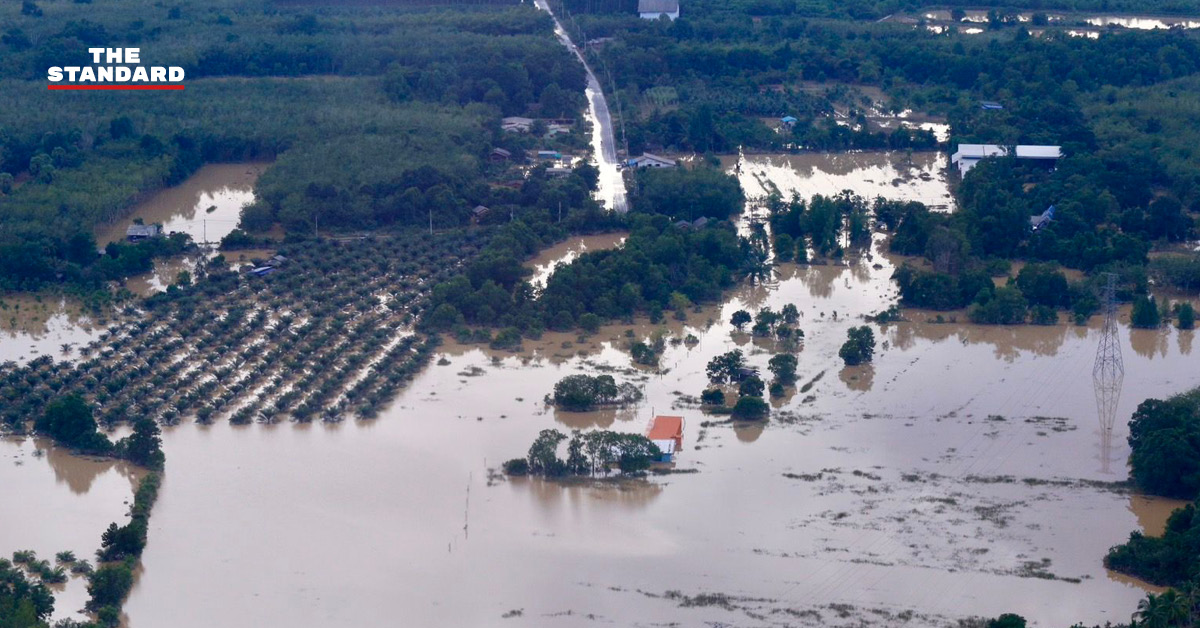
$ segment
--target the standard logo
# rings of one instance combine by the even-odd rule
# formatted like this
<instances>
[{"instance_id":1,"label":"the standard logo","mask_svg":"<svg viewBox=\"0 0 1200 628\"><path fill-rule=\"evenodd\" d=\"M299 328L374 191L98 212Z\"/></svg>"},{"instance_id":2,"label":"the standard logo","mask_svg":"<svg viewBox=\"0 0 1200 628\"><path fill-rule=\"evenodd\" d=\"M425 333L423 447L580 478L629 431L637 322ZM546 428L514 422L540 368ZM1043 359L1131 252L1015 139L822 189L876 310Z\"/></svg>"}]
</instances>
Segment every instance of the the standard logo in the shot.
<instances>
[{"instance_id":1,"label":"the standard logo","mask_svg":"<svg viewBox=\"0 0 1200 628\"><path fill-rule=\"evenodd\" d=\"M183 90L184 69L176 66L141 66L140 48L88 48L95 66L80 66L50 67L47 74L50 90ZM71 84L57 84L65 81ZM119 65L105 65L101 64L123 64Z\"/></svg>"}]
</instances>

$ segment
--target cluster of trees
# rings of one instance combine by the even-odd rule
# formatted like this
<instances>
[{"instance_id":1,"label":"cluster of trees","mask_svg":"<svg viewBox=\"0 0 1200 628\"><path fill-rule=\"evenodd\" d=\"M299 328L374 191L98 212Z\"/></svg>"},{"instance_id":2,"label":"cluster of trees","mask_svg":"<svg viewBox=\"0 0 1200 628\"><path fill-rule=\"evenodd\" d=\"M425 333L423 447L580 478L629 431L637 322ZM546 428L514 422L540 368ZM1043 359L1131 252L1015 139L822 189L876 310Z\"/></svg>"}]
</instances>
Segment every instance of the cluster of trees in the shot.
<instances>
[{"instance_id":1,"label":"cluster of trees","mask_svg":"<svg viewBox=\"0 0 1200 628\"><path fill-rule=\"evenodd\" d=\"M774 238L773 244L776 260L802 263L809 261L809 250L823 256L841 257L847 247L861 248L869 245L872 226L872 207L864 198L846 191L831 197L816 195L807 201L794 194L787 202L776 192L769 193L766 203L769 214L769 222ZM875 209L888 202L877 199Z\"/></svg>"},{"instance_id":2,"label":"cluster of trees","mask_svg":"<svg viewBox=\"0 0 1200 628\"><path fill-rule=\"evenodd\" d=\"M1132 575L1151 583L1164 586L1181 587L1200 577L1200 512L1194 503L1174 511L1169 518L1163 536L1146 536L1139 531L1132 532L1127 542L1111 549L1105 558L1105 565L1111 569Z\"/></svg>"},{"instance_id":3,"label":"cluster of trees","mask_svg":"<svg viewBox=\"0 0 1200 628\"><path fill-rule=\"evenodd\" d=\"M27 579L23 572L6 559L0 558L0 625L4 628L46 628L54 606L53 594L44 584Z\"/></svg>"},{"instance_id":4,"label":"cluster of trees","mask_svg":"<svg viewBox=\"0 0 1200 628\"><path fill-rule=\"evenodd\" d=\"M98 455L108 455L129 460L148 469L161 470L165 461L161 446L160 428L154 420L144 417L134 422L132 433L114 443L98 430L98 426L93 414L93 406L79 393L71 393L50 401L42 414L34 423L35 430L52 438L59 444L80 453Z\"/></svg>"},{"instance_id":5,"label":"cluster of trees","mask_svg":"<svg viewBox=\"0 0 1200 628\"><path fill-rule=\"evenodd\" d=\"M1200 495L1200 392L1194 391L1164 400L1148 399L1139 405L1129 423L1130 434L1128 438L1131 449L1130 462L1132 476L1140 488L1149 493L1183 499L1193 499Z\"/></svg>"},{"instance_id":6,"label":"cluster of trees","mask_svg":"<svg viewBox=\"0 0 1200 628\"><path fill-rule=\"evenodd\" d=\"M555 383L552 397L548 397L558 409L573 411L587 411L602 405L623 405L639 401L643 396L642 391L633 384L626 382L618 384L611 375L592 376L588 375L569 375Z\"/></svg>"},{"instance_id":7,"label":"cluster of trees","mask_svg":"<svg viewBox=\"0 0 1200 628\"><path fill-rule=\"evenodd\" d=\"M752 323L750 333L756 337L767 338L772 337L793 347L804 338L804 331L796 326L800 317L799 309L793 304L789 303L784 305L779 312L775 312L768 306L761 307L753 316L747 310L737 310L731 316L730 322L739 333L743 332L746 325Z\"/></svg>"},{"instance_id":8,"label":"cluster of trees","mask_svg":"<svg viewBox=\"0 0 1200 628\"><path fill-rule=\"evenodd\" d=\"M520 265L556 233L553 225L518 220L502 228L476 261L467 266L465 273L434 287L431 299L432 313L422 321L434 330L446 330L465 324L512 328L523 334L535 335L546 329L568 330L597 320L629 319L641 311L649 314L652 322L659 322L668 309L685 316L692 304L715 300L737 277L747 273L754 248L725 221L698 229L678 228L670 215L657 212L657 204L642 204L624 219L631 233L619 249L587 253L556 270L539 293L524 278L530 273ZM701 168L680 175L664 172L662 179L654 175L646 180L669 187L688 198L709 200L707 215L727 217L740 208L741 196L736 179ZM610 227L618 217L598 217L597 224Z\"/></svg>"},{"instance_id":9,"label":"cluster of trees","mask_svg":"<svg viewBox=\"0 0 1200 628\"><path fill-rule=\"evenodd\" d=\"M529 449L527 457L509 460L503 464L505 472L511 475L536 475L553 478L606 473L614 467L626 474L644 471L655 461L661 458L662 452L653 442L641 435L599 430L585 432L575 431L570 437L555 429L546 429L541 431ZM567 441L567 459L562 459L557 455L562 441Z\"/></svg>"},{"instance_id":10,"label":"cluster of trees","mask_svg":"<svg viewBox=\"0 0 1200 628\"><path fill-rule=\"evenodd\" d=\"M720 410L725 411L726 396L722 386L736 386L738 397L729 413L734 418L742 420L761 420L768 417L770 408L763 396L766 386L756 369L749 366L741 350L734 350L715 357L706 365L706 372L711 386L701 393L701 400L705 405L720 406ZM791 360L777 356L772 358L772 371L777 373L776 384L782 387L787 379L794 383L796 365L794 356L787 355Z\"/></svg>"}]
</instances>

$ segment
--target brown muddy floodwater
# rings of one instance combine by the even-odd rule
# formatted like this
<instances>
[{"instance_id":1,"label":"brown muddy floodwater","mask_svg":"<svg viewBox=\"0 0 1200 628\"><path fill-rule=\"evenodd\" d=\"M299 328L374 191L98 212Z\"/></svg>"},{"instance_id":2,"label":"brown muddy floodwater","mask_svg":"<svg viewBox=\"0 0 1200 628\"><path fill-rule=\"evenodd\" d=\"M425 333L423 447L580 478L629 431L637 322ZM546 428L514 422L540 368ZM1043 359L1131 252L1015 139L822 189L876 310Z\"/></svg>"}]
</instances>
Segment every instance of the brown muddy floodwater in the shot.
<instances>
[{"instance_id":1,"label":"brown muddy floodwater","mask_svg":"<svg viewBox=\"0 0 1200 628\"><path fill-rule=\"evenodd\" d=\"M1129 329L1123 313L1121 338L1126 374L1113 437L1101 438L1091 375L1099 320L1084 327L992 327L926 322L925 316L876 328L880 348L872 366L843 368L836 354L848 328L894 301L893 261L881 252L881 237L871 251L845 265L781 266L772 282L733 290L726 301L664 325L614 325L587 339L552 333L512 354L450 343L375 421L306 425L181 425L164 431L168 468L153 517L141 575L125 608L129 628L287 625L301 627L401 625L454 626L728 625L733 626L944 626L962 617L1017 612L1046 627L1126 621L1146 589L1105 572L1101 556L1135 529L1160 525L1162 504L1124 493L1112 484L1125 478L1127 418L1142 398L1178 393L1197 385L1192 332ZM540 429L604 428L641 433L653 413L682 413L687 425L676 467L693 472L619 483L565 484L492 475L503 459L522 456ZM772 402L774 413L766 424L730 426L700 412L682 395L696 395L706 386L705 365L715 355L740 347L764 373L772 343L733 333L726 320L739 308L779 307L797 304L805 333L797 391ZM541 400L565 374L598 372L643 386L646 398L638 408L583 414L553 412ZM753 178L767 171L782 193L830 193L828 180L774 158L751 158L740 173L749 195L762 194ZM663 332L669 339L658 371L631 364L627 329L635 339ZM855 192L872 197L879 186L848 169L843 179ZM19 512L19 546L48 515ZM934 193L888 183L886 190L925 198ZM84 525L93 544L111 515Z\"/></svg>"},{"instance_id":2,"label":"brown muddy floodwater","mask_svg":"<svg viewBox=\"0 0 1200 628\"><path fill-rule=\"evenodd\" d=\"M71 359L76 356L78 348L91 342L104 329L77 302L54 296L39 297L22 294L0 296L0 363L12 361L22 364L43 355L50 355L57 360Z\"/></svg>"},{"instance_id":3,"label":"brown muddy floodwater","mask_svg":"<svg viewBox=\"0 0 1200 628\"><path fill-rule=\"evenodd\" d=\"M915 322L887 325L873 366L843 369L835 355L848 327L893 298L890 260L877 252L849 266L781 267L776 282L736 290L726 303L664 327L671 338L694 334L697 344L668 344L659 372L631 366L624 326L612 326L583 344L571 336L549 335L515 355L447 344L439 357L450 363L428 367L377 420L325 426L179 426L164 434L170 466L154 516L142 575L126 607L131 626L493 625L508 613L512 625L555 626L725 623L729 625L947 625L961 616L1018 612L1044 627L1125 620L1145 590L1106 574L1100 558L1140 524L1145 502L1106 485L1125 478L1125 419L1144 396L1166 396L1196 385L1189 332L1121 330L1127 373L1116 432L1103 452L1090 371L1098 333L1096 327L993 327ZM686 416L685 447L676 465L698 472L613 485L568 485L488 475L504 459L522 455L540 429L600 426L641 433L652 413L671 410ZM777 402L771 422L758 426L703 425L704 415L679 398L705 387L704 365L713 356L739 346L764 371L771 347L732 332L726 321L736 308L798 304L807 338L800 356L800 383L810 388ZM540 400L563 375L600 370L645 386L646 402L628 411L574 415L548 410ZM644 323L628 327L641 337L656 329Z\"/></svg>"},{"instance_id":4,"label":"brown muddy floodwater","mask_svg":"<svg viewBox=\"0 0 1200 628\"><path fill-rule=\"evenodd\" d=\"M124 239L127 228L134 218L141 218L145 224L161 223L166 233L177 232L188 233L196 243L219 243L222 238L235 229L240 219L241 208L253 201L253 187L257 179L270 164L264 163L207 164L179 185L155 193L132 209L126 218L98 228L96 234L97 243L102 247L110 242Z\"/></svg>"},{"instance_id":5,"label":"brown muddy floodwater","mask_svg":"<svg viewBox=\"0 0 1200 628\"><path fill-rule=\"evenodd\" d=\"M101 535L109 522L125 522L135 486L142 474L125 463L94 460L73 456L41 439L2 437L0 441L0 483L5 505L0 510L0 556L11 558L12 551L35 550L39 558L55 563L55 553L68 550L94 564L94 552L99 549ZM66 584L50 586L55 594L54 620L66 618L83 618L80 612L87 600L86 579L72 575Z\"/></svg>"},{"instance_id":6,"label":"brown muddy floodwater","mask_svg":"<svg viewBox=\"0 0 1200 628\"><path fill-rule=\"evenodd\" d=\"M780 189L786 201L793 190L806 199L818 194L828 196L836 195L844 190L851 190L869 200L879 196L891 199L920 201L935 210L952 211L954 207L947 182L948 156L942 152L868 152L823 152L817 153L731 156L721 158L725 167L736 172L748 198L762 196L770 192L772 185Z\"/></svg>"},{"instance_id":7,"label":"brown muddy floodwater","mask_svg":"<svg viewBox=\"0 0 1200 628\"><path fill-rule=\"evenodd\" d=\"M533 270L533 275L528 279L534 287L543 288L558 264L568 264L582 254L589 252L613 249L619 247L629 235L624 232L571 237L543 251L535 257L525 262L524 266Z\"/></svg>"}]
</instances>

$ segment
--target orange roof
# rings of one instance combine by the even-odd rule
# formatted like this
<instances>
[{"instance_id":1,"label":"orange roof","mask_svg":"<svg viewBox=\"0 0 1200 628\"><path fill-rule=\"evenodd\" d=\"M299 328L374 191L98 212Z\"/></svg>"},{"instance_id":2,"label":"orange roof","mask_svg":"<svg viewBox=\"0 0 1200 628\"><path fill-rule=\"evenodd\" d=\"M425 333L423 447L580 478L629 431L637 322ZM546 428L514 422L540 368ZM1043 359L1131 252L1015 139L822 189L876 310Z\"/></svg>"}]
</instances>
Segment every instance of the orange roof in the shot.
<instances>
[{"instance_id":1,"label":"orange roof","mask_svg":"<svg viewBox=\"0 0 1200 628\"><path fill-rule=\"evenodd\" d=\"M683 421L683 417L677 416L656 416L649 430L648 439L655 440L678 439L682 437Z\"/></svg>"}]
</instances>

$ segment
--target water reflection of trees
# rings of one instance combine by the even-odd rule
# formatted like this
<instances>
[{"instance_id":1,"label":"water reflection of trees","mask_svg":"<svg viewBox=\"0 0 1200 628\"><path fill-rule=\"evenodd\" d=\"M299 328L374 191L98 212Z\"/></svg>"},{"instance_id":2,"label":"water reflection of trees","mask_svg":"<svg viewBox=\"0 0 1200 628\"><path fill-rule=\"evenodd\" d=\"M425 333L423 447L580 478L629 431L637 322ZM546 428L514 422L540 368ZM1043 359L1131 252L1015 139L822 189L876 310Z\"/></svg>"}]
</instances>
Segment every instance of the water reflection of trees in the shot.
<instances>
[{"instance_id":1,"label":"water reflection of trees","mask_svg":"<svg viewBox=\"0 0 1200 628\"><path fill-rule=\"evenodd\" d=\"M568 428L583 430L594 428L608 429L617 421L626 422L634 420L637 416L637 406L622 408L608 408L585 412L572 412L555 409L553 413L555 420Z\"/></svg>"},{"instance_id":2,"label":"water reflection of trees","mask_svg":"<svg viewBox=\"0 0 1200 628\"><path fill-rule=\"evenodd\" d=\"M1169 331L1154 329L1131 329L1129 331L1129 343L1134 352L1143 357L1152 359L1157 355L1163 357L1167 356Z\"/></svg>"},{"instance_id":3,"label":"water reflection of trees","mask_svg":"<svg viewBox=\"0 0 1200 628\"><path fill-rule=\"evenodd\" d=\"M1190 331L1181 331L1177 332L1177 337L1178 347L1181 355L1190 355L1192 347L1194 332L1189 330Z\"/></svg>"},{"instance_id":4,"label":"water reflection of trees","mask_svg":"<svg viewBox=\"0 0 1200 628\"><path fill-rule=\"evenodd\" d=\"M1013 361L1025 351L1042 356L1054 356L1063 345L1068 335L1073 333L1078 337L1086 337L1087 329L1063 325L1045 326L1022 325L1014 326L990 326L955 323L937 323L911 322L887 326L887 338L891 345L902 350L912 349L918 339L938 342L953 340L965 345L972 344L990 344L994 346L996 358Z\"/></svg>"},{"instance_id":5,"label":"water reflection of trees","mask_svg":"<svg viewBox=\"0 0 1200 628\"><path fill-rule=\"evenodd\" d=\"M553 480L542 478L521 478L512 482L513 486L526 487L538 505L544 510L548 511L564 505L598 502L631 510L643 508L660 495L663 489L661 485L644 479L582 480Z\"/></svg>"},{"instance_id":6,"label":"water reflection of trees","mask_svg":"<svg viewBox=\"0 0 1200 628\"><path fill-rule=\"evenodd\" d=\"M46 452L46 459L55 475L56 481L67 485L71 492L78 495L86 494L91 488L96 478L112 469L129 480L132 488L138 480L137 474L128 464L111 460L97 459L72 455L69 451L52 445L49 441L38 439L35 443L38 448Z\"/></svg>"},{"instance_id":7,"label":"water reflection of trees","mask_svg":"<svg viewBox=\"0 0 1200 628\"><path fill-rule=\"evenodd\" d=\"M872 386L875 373L874 365L867 363L862 365L853 367L847 366L839 371L839 379L846 384L849 389L860 392L866 392L870 390Z\"/></svg>"}]
</instances>

